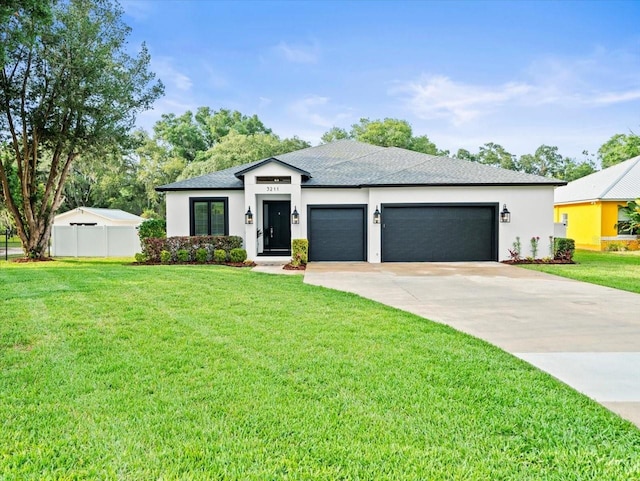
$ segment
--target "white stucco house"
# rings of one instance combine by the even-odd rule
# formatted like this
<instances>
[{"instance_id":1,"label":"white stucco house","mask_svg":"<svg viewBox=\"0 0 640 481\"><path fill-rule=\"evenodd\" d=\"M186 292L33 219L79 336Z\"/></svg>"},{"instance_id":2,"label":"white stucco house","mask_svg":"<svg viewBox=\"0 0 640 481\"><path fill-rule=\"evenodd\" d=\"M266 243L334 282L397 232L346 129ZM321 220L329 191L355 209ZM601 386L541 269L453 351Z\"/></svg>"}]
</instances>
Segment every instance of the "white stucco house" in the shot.
<instances>
[{"instance_id":1,"label":"white stucco house","mask_svg":"<svg viewBox=\"0 0 640 481\"><path fill-rule=\"evenodd\" d=\"M546 257L554 230L553 208L555 187L566 182L451 158L438 157L393 147L381 147L348 140L343 140L297 151L158 187L158 191L166 193L167 236L208 235L236 235L242 237L250 260L258 260L264 256L289 257L291 238L309 239L309 261L326 261L411 262L416 261L494 261L508 259L508 250L519 235L525 256L530 237L540 237L539 257Z\"/></svg>"}]
</instances>

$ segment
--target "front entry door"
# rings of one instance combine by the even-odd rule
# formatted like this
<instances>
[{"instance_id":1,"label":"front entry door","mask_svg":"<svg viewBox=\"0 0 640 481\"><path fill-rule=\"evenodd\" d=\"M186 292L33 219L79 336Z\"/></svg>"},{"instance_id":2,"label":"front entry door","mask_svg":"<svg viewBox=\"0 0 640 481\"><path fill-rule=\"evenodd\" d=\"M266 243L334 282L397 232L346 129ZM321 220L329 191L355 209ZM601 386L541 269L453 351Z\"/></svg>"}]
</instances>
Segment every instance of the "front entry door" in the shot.
<instances>
[{"instance_id":1,"label":"front entry door","mask_svg":"<svg viewBox=\"0 0 640 481\"><path fill-rule=\"evenodd\" d=\"M284 255L289 255L291 242L290 213L290 201L264 201L264 224L263 228L264 242L264 251L271 253L280 253Z\"/></svg>"}]
</instances>

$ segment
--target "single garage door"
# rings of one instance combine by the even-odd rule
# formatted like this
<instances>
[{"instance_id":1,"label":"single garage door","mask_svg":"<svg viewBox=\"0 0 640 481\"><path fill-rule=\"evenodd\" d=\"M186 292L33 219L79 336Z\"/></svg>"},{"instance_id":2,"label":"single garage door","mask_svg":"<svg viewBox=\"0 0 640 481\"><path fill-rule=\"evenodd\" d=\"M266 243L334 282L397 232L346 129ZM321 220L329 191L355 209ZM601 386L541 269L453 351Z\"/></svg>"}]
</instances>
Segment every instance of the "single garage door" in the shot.
<instances>
[{"instance_id":1,"label":"single garage door","mask_svg":"<svg viewBox=\"0 0 640 481\"><path fill-rule=\"evenodd\" d=\"M362 205L355 206L351 205L345 206L326 205L324 206L308 206L309 230L309 261L366 261L366 207Z\"/></svg>"},{"instance_id":2,"label":"single garage door","mask_svg":"<svg viewBox=\"0 0 640 481\"><path fill-rule=\"evenodd\" d=\"M382 216L383 227L382 232L382 262L416 262L497 261L497 204L443 205L406 204L404 205L383 205Z\"/></svg>"}]
</instances>

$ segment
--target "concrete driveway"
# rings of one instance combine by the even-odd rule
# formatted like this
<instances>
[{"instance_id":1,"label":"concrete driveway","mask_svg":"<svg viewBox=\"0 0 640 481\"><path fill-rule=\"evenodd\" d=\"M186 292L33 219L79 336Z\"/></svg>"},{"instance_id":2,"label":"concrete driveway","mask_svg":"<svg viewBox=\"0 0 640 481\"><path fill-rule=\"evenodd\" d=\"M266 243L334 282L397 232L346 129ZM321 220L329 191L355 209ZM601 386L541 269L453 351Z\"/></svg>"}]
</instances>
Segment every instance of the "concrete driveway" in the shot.
<instances>
[{"instance_id":1,"label":"concrete driveway","mask_svg":"<svg viewBox=\"0 0 640 481\"><path fill-rule=\"evenodd\" d=\"M607 407L640 427L640 295L558 277L497 263L472 263L310 263L305 273L305 283L351 292L447 325L487 341L535 365Z\"/></svg>"}]
</instances>

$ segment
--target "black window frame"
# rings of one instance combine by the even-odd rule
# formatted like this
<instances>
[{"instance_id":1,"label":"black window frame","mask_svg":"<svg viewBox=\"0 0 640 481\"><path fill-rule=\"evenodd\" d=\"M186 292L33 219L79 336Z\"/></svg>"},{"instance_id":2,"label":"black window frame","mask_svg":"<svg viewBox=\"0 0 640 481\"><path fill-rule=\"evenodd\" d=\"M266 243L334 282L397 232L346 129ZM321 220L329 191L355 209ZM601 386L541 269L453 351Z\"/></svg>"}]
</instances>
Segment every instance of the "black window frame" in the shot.
<instances>
[{"instance_id":1,"label":"black window frame","mask_svg":"<svg viewBox=\"0 0 640 481\"><path fill-rule=\"evenodd\" d=\"M189 197L189 208L190 236L195 236L195 211L194 204L197 202L207 202L209 215L207 216L208 222L207 235L220 235L229 236L229 220L228 197ZM224 234L211 234L211 203L217 203L222 201L224 212Z\"/></svg>"}]
</instances>

